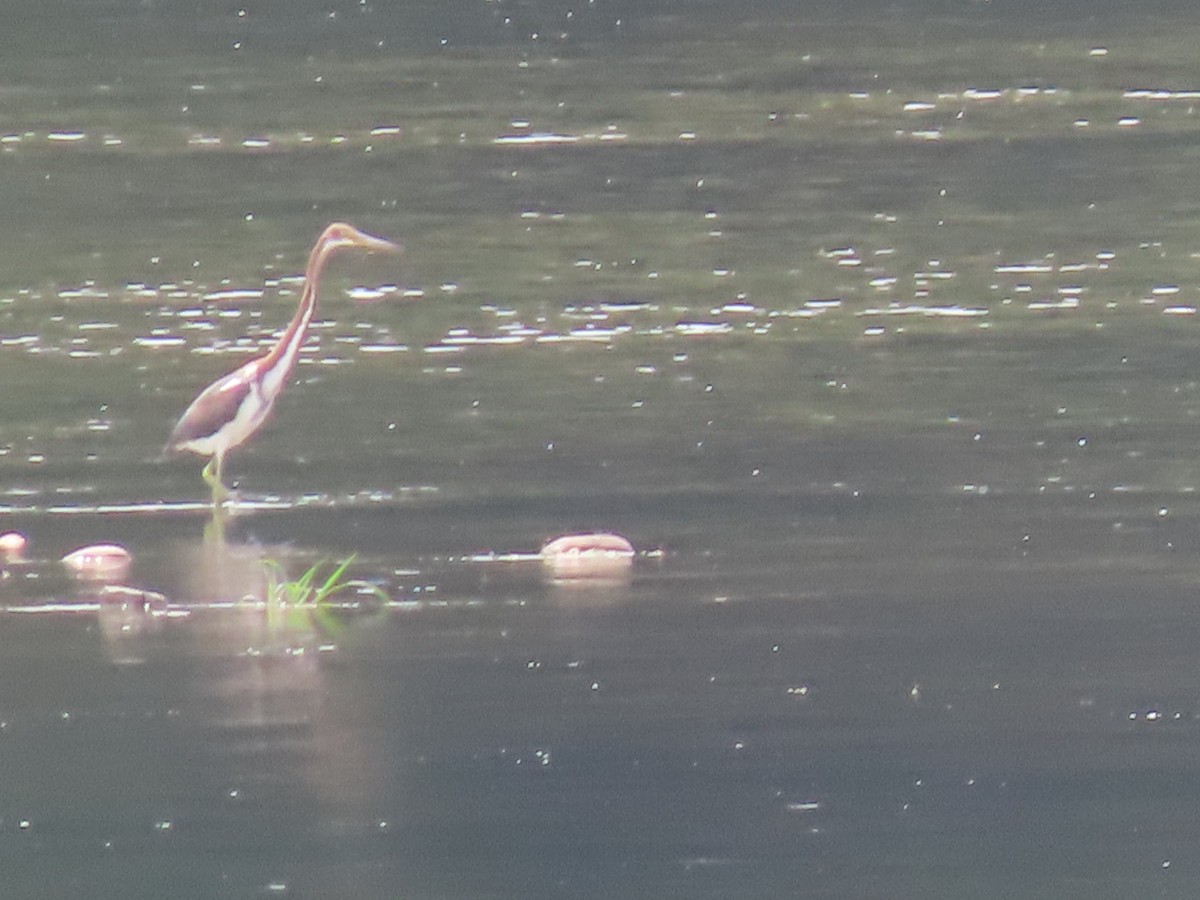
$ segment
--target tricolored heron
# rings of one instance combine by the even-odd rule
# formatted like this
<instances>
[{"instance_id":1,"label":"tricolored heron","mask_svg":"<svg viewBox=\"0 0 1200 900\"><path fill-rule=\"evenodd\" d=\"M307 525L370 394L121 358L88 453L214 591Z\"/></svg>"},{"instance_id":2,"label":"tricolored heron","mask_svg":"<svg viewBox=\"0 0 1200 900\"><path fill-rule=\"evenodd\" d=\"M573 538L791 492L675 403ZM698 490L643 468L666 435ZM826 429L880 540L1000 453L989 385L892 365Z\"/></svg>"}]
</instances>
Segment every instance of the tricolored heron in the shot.
<instances>
[{"instance_id":1,"label":"tricolored heron","mask_svg":"<svg viewBox=\"0 0 1200 900\"><path fill-rule=\"evenodd\" d=\"M242 365L205 388L189 406L173 429L166 447L167 452L189 451L210 458L201 475L212 489L214 505L229 494L221 479L222 462L226 453L245 442L265 421L295 365L316 307L319 278L326 263L339 250L352 248L393 252L402 250L398 244L363 232L346 223L332 223L325 229L310 252L305 274L302 294L294 316L275 346L267 353Z\"/></svg>"}]
</instances>

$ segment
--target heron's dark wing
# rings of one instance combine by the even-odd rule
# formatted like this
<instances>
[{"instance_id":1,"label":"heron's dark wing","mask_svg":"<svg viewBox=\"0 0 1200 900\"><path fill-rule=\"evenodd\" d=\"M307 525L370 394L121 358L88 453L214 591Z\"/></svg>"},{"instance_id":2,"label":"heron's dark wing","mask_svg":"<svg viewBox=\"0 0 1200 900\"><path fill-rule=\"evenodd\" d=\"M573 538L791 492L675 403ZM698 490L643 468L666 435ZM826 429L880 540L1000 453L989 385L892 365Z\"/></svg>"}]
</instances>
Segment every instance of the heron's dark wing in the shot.
<instances>
[{"instance_id":1,"label":"heron's dark wing","mask_svg":"<svg viewBox=\"0 0 1200 900\"><path fill-rule=\"evenodd\" d=\"M225 424L235 416L239 406L254 387L262 362L260 358L247 363L217 380L202 391L190 405L173 428L166 447L167 452L181 450L181 444L213 435Z\"/></svg>"}]
</instances>

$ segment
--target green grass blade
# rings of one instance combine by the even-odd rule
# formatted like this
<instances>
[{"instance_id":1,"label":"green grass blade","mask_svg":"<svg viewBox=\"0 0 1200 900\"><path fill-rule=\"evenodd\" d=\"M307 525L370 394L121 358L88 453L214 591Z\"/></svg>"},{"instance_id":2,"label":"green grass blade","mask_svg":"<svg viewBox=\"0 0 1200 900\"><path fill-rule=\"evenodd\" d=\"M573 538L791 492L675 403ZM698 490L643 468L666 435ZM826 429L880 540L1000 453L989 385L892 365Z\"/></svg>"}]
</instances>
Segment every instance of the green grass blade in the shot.
<instances>
[{"instance_id":1,"label":"green grass blade","mask_svg":"<svg viewBox=\"0 0 1200 900\"><path fill-rule=\"evenodd\" d=\"M315 591L314 602L318 604L324 602L331 596L347 587L349 583L344 583L340 580L357 555L353 553L338 565L321 586Z\"/></svg>"}]
</instances>

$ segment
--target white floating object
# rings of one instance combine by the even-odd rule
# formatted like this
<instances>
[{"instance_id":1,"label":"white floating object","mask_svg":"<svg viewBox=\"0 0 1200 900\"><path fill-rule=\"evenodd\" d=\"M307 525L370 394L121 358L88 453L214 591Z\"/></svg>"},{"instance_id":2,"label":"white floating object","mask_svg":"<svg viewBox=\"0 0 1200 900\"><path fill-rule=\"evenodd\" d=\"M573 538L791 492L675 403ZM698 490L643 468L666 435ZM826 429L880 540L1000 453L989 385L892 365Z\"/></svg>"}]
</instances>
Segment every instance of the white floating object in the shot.
<instances>
[{"instance_id":1,"label":"white floating object","mask_svg":"<svg viewBox=\"0 0 1200 900\"><path fill-rule=\"evenodd\" d=\"M22 556L28 542L26 537L22 534L18 532L7 532L0 535L0 556L10 559L17 559Z\"/></svg>"},{"instance_id":2,"label":"white floating object","mask_svg":"<svg viewBox=\"0 0 1200 900\"><path fill-rule=\"evenodd\" d=\"M77 549L63 557L62 563L79 577L104 581L115 580L124 576L129 570L132 560L131 554L124 547L114 544L96 544Z\"/></svg>"},{"instance_id":3,"label":"white floating object","mask_svg":"<svg viewBox=\"0 0 1200 900\"><path fill-rule=\"evenodd\" d=\"M545 544L540 553L541 562L559 579L613 579L624 575L631 568L635 553L633 545L621 535L601 532L561 536Z\"/></svg>"}]
</instances>

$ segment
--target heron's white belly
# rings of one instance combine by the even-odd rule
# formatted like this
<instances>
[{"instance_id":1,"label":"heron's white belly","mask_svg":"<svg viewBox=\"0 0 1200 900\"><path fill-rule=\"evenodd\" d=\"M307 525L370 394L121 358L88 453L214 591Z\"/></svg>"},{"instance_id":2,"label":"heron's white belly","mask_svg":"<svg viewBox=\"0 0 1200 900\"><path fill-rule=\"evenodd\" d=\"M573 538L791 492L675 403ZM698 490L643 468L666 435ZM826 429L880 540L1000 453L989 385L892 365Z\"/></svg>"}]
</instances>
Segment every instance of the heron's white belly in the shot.
<instances>
[{"instance_id":1,"label":"heron's white belly","mask_svg":"<svg viewBox=\"0 0 1200 900\"><path fill-rule=\"evenodd\" d=\"M226 422L212 434L194 438L179 446L200 455L211 456L222 455L242 443L259 428L271 410L272 404L255 386L247 393L238 407L234 418Z\"/></svg>"}]
</instances>

